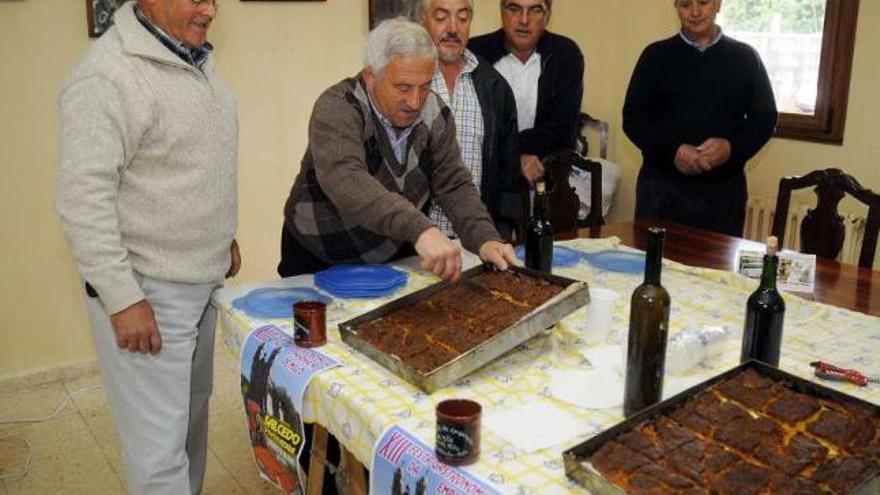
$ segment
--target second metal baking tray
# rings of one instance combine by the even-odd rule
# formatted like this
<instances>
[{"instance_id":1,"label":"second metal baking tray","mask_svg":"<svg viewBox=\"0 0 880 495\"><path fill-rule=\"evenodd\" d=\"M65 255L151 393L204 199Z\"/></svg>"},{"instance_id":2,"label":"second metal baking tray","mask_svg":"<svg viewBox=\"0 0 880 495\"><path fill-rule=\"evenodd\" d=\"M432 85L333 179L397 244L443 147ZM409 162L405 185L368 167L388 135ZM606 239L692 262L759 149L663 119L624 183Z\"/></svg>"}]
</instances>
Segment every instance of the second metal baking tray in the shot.
<instances>
[{"instance_id":1,"label":"second metal baking tray","mask_svg":"<svg viewBox=\"0 0 880 495\"><path fill-rule=\"evenodd\" d=\"M449 282L442 282L405 296L355 318L339 324L342 341L385 367L398 376L429 394L447 386L487 364L518 345L535 336L566 316L589 302L588 283L514 266L509 269L564 287L563 291L528 313L515 323L477 346L435 369L425 373L415 370L397 357L381 351L358 335L357 328L361 325L384 316L398 309L425 299L448 286ZM462 272L462 278L469 278L493 268L484 264Z\"/></svg>"},{"instance_id":2,"label":"second metal baking tray","mask_svg":"<svg viewBox=\"0 0 880 495\"><path fill-rule=\"evenodd\" d=\"M809 381L758 361L751 360L694 386L678 394L637 413L605 431L564 452L563 457L566 474L596 495L628 495L624 490L608 480L584 460L588 458L607 442L639 426L643 423L671 413L692 398L711 387L748 369L752 369L761 375L778 382L784 382L794 391L817 398L845 404L852 404L872 412L874 416L880 418L880 407L843 393ZM880 495L880 477L875 477L867 480L846 495Z\"/></svg>"}]
</instances>

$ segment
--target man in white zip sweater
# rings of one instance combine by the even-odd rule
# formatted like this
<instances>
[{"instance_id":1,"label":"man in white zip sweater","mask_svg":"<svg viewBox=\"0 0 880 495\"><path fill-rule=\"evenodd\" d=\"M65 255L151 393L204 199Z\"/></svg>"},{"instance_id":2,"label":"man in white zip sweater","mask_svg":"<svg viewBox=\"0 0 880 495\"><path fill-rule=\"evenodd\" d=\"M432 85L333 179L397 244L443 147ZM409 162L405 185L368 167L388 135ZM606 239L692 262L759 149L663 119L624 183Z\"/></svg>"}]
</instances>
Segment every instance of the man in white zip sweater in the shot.
<instances>
[{"instance_id":1,"label":"man in white zip sweater","mask_svg":"<svg viewBox=\"0 0 880 495\"><path fill-rule=\"evenodd\" d=\"M212 292L239 269L240 259L234 236L236 230L238 129L236 103L230 91L215 77L206 34L218 9L215 0L135 0L122 5L114 16L115 25L92 45L63 86L59 99L61 115L61 163L58 177L57 208L82 278L92 331L116 428L123 446L128 494L201 493L206 458L208 403L212 388L212 367L216 313L209 303Z\"/></svg>"}]
</instances>

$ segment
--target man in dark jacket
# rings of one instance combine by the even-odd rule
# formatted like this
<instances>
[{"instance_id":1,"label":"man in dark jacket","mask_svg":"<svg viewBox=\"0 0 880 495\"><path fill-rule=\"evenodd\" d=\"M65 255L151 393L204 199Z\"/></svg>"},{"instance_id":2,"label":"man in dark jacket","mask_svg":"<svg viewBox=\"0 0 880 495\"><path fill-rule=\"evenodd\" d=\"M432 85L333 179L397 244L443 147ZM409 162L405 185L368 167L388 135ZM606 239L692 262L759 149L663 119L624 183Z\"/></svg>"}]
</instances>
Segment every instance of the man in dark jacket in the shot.
<instances>
[{"instance_id":1,"label":"man in dark jacket","mask_svg":"<svg viewBox=\"0 0 880 495\"><path fill-rule=\"evenodd\" d=\"M456 123L456 133L464 165L470 170L481 197L502 237L508 240L521 218L519 186L519 165L516 145L517 129L515 100L509 85L491 65L479 59L466 48L473 14L473 0L419 0L415 14L416 20L426 28L438 49L439 61L433 77L432 88L452 110ZM450 223L437 204L432 203L430 217L444 233L451 236L455 234Z\"/></svg>"},{"instance_id":2,"label":"man in dark jacket","mask_svg":"<svg viewBox=\"0 0 880 495\"><path fill-rule=\"evenodd\" d=\"M623 128L627 135L642 151L643 161L637 184L635 218L652 218L670 220L696 227L736 236L742 235L745 218L747 195L745 164L772 136L777 118L777 111L769 78L758 54L752 47L724 35L714 21L722 1L699 2L675 0L674 4L681 21L681 31L670 38L652 44L643 51L632 74L623 111Z\"/></svg>"},{"instance_id":3,"label":"man in dark jacket","mask_svg":"<svg viewBox=\"0 0 880 495\"><path fill-rule=\"evenodd\" d=\"M584 60L580 48L570 39L545 30L551 16L552 0L500 0L502 29L472 39L469 44L470 50L492 63L510 85L516 98L519 130L518 141L522 175L532 183L544 175L540 160L559 148L573 148L580 114L583 92Z\"/></svg>"}]
</instances>

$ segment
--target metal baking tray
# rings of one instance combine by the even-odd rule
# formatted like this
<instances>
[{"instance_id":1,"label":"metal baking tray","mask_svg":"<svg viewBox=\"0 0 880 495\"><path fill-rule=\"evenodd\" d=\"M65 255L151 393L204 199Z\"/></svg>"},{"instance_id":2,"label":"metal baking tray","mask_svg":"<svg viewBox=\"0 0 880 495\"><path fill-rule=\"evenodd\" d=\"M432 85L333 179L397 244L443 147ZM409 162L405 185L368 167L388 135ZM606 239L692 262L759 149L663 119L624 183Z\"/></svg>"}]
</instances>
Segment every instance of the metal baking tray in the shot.
<instances>
[{"instance_id":1,"label":"metal baking tray","mask_svg":"<svg viewBox=\"0 0 880 495\"><path fill-rule=\"evenodd\" d=\"M413 369L397 357L381 351L358 335L358 326L382 317L400 308L405 307L427 298L448 286L450 282L441 282L405 296L355 318L339 324L342 341L379 363L398 376L429 394L447 386L487 364L522 343L537 335L578 308L589 303L588 283L519 267L513 266L509 269L565 287L563 291L522 317L515 323L477 346L429 372L425 373ZM462 272L462 279L468 279L485 271L495 269L488 265L484 264Z\"/></svg>"},{"instance_id":2,"label":"metal baking tray","mask_svg":"<svg viewBox=\"0 0 880 495\"><path fill-rule=\"evenodd\" d=\"M855 405L872 412L873 416L880 418L880 408L876 405L809 381L756 360L750 360L633 415L622 422L574 447L563 452L563 459L567 476L581 484L595 495L628 495L625 491L608 480L597 470L583 461L594 453L607 442L649 421L672 412L689 400L712 386L750 368L766 377L776 381L786 382L792 390L818 398L840 403ZM880 495L880 475L865 481L847 495Z\"/></svg>"}]
</instances>

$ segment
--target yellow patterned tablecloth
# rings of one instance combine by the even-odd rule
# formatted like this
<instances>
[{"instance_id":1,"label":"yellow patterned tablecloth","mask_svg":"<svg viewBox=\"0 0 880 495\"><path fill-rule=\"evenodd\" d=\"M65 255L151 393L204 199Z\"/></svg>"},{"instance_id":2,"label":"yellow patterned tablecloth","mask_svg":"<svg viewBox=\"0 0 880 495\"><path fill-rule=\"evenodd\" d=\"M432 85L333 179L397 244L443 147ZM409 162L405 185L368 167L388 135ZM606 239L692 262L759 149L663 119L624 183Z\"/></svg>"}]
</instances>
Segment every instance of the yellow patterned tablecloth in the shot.
<instances>
[{"instance_id":1,"label":"yellow patterned tablecloth","mask_svg":"<svg viewBox=\"0 0 880 495\"><path fill-rule=\"evenodd\" d=\"M602 410L584 410L550 396L547 387L555 371L589 367L583 356L588 347L583 341L584 309L579 309L556 325L558 347L551 349L550 336L537 337L452 386L428 396L341 342L336 324L438 281L434 276L420 270L413 260L393 265L409 272L409 285L390 298L367 300L335 299L328 307L328 344L319 350L345 364L315 376L305 396L304 421L321 423L369 468L375 441L391 424L401 424L433 446L434 404L449 397L465 397L480 401L485 413L543 400L582 419L592 433L570 438L569 442L533 453L524 452L483 428L481 460L467 469L507 493L526 494L583 493L583 489L566 479L560 453L623 419L621 407ZM880 377L880 319L785 294L786 310L781 369L810 380L814 378L808 362L820 359ZM664 260L663 283L672 297L670 337L684 328L702 325L720 325L739 330L743 324L745 301L758 283L730 272L696 268ZM238 353L248 332L269 322L291 332L291 321L255 319L233 308L232 301L258 287L313 286L311 275L262 283L225 288L215 294L215 303L219 310L222 336L227 346ZM613 289L621 295L607 342L617 342L627 327L629 315L628 298L643 276L602 271L583 261L571 267L553 269L556 274L588 282L590 286ZM739 364L739 339L730 339L720 357L709 359L676 380L678 387L694 385ZM566 240L562 245L585 252L627 248L619 245L618 238ZM861 387L824 381L820 383L880 405L880 386Z\"/></svg>"}]
</instances>

